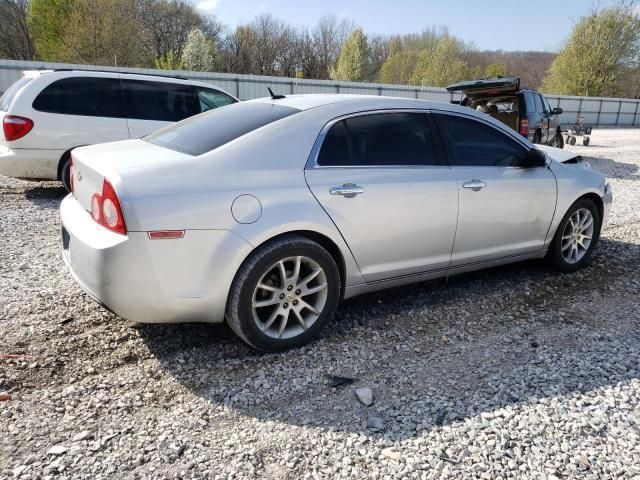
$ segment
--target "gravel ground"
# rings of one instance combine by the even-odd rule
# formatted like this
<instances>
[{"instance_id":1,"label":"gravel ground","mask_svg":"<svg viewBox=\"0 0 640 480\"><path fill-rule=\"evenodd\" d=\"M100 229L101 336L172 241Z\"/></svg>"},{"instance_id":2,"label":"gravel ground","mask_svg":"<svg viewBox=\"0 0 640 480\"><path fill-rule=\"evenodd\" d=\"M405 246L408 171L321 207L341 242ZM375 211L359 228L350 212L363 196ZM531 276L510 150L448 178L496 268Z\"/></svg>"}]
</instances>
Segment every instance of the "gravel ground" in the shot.
<instances>
[{"instance_id":1,"label":"gravel ground","mask_svg":"<svg viewBox=\"0 0 640 480\"><path fill-rule=\"evenodd\" d=\"M101 309L70 280L60 260L58 206L64 192L56 183L27 183L0 176L0 354L24 355L13 359L0 359L0 389L13 397L0 403L0 478L398 478L518 478L553 479L640 478L640 148L640 130L596 130L590 147L572 147L610 178L615 196L610 222L589 267L573 275L559 275L540 262L529 262L359 297L344 303L320 340L303 349L272 355L258 354L247 348L223 325L134 326Z\"/></svg>"}]
</instances>

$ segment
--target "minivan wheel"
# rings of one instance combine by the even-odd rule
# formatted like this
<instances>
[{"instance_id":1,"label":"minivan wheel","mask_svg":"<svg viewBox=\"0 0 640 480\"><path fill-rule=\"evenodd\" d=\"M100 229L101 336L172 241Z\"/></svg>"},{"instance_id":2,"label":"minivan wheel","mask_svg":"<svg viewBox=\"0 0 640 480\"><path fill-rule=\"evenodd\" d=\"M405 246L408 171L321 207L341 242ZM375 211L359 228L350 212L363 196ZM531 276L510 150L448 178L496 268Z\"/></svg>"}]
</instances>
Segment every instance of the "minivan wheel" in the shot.
<instances>
[{"instance_id":1,"label":"minivan wheel","mask_svg":"<svg viewBox=\"0 0 640 480\"><path fill-rule=\"evenodd\" d=\"M60 180L67 192L71 192L70 166L70 156L66 156L68 157L64 159L60 169Z\"/></svg>"},{"instance_id":2,"label":"minivan wheel","mask_svg":"<svg viewBox=\"0 0 640 480\"><path fill-rule=\"evenodd\" d=\"M587 263L599 238L601 222L599 212L593 201L583 198L575 202L569 209L563 218L556 232L549 251L549 256L556 268L562 272L568 273L577 271Z\"/></svg>"},{"instance_id":3,"label":"minivan wheel","mask_svg":"<svg viewBox=\"0 0 640 480\"><path fill-rule=\"evenodd\" d=\"M226 314L228 324L241 339L258 350L274 352L304 345L316 337L322 328L333 316L340 297L341 286L338 268L332 256L320 245L304 237L291 235L271 242L258 249L247 259L238 272L231 288Z\"/></svg>"}]
</instances>

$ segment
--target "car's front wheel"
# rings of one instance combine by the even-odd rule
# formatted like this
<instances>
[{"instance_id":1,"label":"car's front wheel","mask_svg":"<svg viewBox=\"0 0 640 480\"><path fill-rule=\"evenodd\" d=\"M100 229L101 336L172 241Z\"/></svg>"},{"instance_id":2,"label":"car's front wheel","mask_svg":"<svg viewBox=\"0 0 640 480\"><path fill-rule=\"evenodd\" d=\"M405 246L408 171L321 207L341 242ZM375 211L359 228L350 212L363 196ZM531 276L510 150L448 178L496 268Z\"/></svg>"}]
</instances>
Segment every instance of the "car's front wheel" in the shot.
<instances>
[{"instance_id":1,"label":"car's front wheel","mask_svg":"<svg viewBox=\"0 0 640 480\"><path fill-rule=\"evenodd\" d=\"M598 209L592 200L583 197L574 203L562 219L551 245L549 253L550 258L558 270L568 273L576 271L587 263L599 238L601 221Z\"/></svg>"},{"instance_id":2,"label":"car's front wheel","mask_svg":"<svg viewBox=\"0 0 640 480\"><path fill-rule=\"evenodd\" d=\"M324 325L332 318L340 297L341 286L338 268L331 254L319 244L304 237L291 235L271 242L257 249L244 263L237 274L231 289L226 314L228 324L241 339L258 350L274 352L304 345L316 337Z\"/></svg>"}]
</instances>

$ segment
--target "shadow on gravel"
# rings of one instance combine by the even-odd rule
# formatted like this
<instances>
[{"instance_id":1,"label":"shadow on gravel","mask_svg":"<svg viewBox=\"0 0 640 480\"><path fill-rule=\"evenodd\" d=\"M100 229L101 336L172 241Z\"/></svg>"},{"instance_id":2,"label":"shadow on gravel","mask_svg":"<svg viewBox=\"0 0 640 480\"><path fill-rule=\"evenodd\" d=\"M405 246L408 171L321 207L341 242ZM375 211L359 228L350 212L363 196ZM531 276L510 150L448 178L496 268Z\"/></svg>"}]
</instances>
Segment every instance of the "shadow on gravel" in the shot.
<instances>
[{"instance_id":1,"label":"shadow on gravel","mask_svg":"<svg viewBox=\"0 0 640 480\"><path fill-rule=\"evenodd\" d=\"M357 297L343 303L321 339L307 347L279 354L261 355L244 346L225 325L152 325L139 327L140 335L166 372L213 406L223 405L254 418L404 439L440 426L482 414L487 415L501 407L544 398L583 393L640 377L640 305L635 299L640 291L640 245L603 239L589 267L572 275L559 275L540 262L527 262L411 286ZM375 403L366 408L356 400L353 390L364 385L374 390ZM355 378L354 384L333 388L331 375Z\"/></svg>"},{"instance_id":2,"label":"shadow on gravel","mask_svg":"<svg viewBox=\"0 0 640 480\"><path fill-rule=\"evenodd\" d=\"M60 202L67 194L67 192L63 186L53 186L49 184L45 186L38 186L24 189L24 194L26 199L39 206L46 208L59 208Z\"/></svg>"}]
</instances>

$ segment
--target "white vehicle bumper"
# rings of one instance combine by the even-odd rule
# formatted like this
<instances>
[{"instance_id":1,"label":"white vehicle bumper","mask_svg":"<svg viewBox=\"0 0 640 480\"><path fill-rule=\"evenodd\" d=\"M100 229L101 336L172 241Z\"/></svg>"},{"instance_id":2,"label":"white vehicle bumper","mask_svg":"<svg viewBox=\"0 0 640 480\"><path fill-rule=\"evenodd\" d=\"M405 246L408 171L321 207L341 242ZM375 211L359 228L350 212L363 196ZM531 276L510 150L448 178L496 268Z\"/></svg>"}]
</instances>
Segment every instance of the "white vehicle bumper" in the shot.
<instances>
[{"instance_id":1,"label":"white vehicle bumper","mask_svg":"<svg viewBox=\"0 0 640 480\"><path fill-rule=\"evenodd\" d=\"M0 145L0 175L3 175L16 178L46 180L57 180L58 168L59 161L65 151L61 150L18 149L10 149Z\"/></svg>"},{"instance_id":2,"label":"white vehicle bumper","mask_svg":"<svg viewBox=\"0 0 640 480\"><path fill-rule=\"evenodd\" d=\"M602 199L603 201L603 211L602 226L606 225L611 207L613 200L612 188L608 182L605 186L605 194Z\"/></svg>"},{"instance_id":3,"label":"white vehicle bumper","mask_svg":"<svg viewBox=\"0 0 640 480\"><path fill-rule=\"evenodd\" d=\"M114 233L96 223L70 194L62 202L60 209L62 229L62 251L64 260L74 280L94 299L119 316L139 323L223 322L227 296L241 258L251 250L251 246L232 232L225 230L188 230L183 239L161 240L149 240L147 232L128 232L127 236Z\"/></svg>"}]
</instances>

